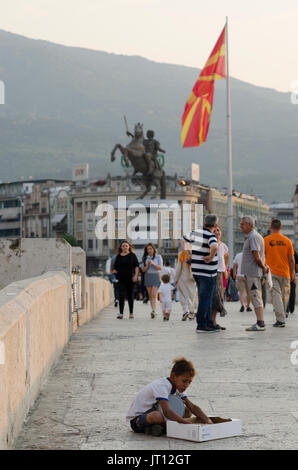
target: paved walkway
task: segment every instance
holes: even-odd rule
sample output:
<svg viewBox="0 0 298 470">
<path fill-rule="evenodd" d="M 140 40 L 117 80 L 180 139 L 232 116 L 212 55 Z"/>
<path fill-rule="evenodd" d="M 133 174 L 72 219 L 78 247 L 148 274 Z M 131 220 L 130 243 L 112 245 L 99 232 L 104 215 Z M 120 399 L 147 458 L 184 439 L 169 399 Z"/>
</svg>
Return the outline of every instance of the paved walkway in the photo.
<svg viewBox="0 0 298 470">
<path fill-rule="evenodd" d="M 298 339 L 298 311 L 290 317 L 286 329 L 276 329 L 272 327 L 273 320 L 272 305 L 267 306 L 266 313 L 267 332 L 247 333 L 244 328 L 254 322 L 254 315 L 250 313 L 239 313 L 239 303 L 227 303 L 228 316 L 219 321 L 228 328 L 225 332 L 197 335 L 194 321 L 181 322 L 180 304 L 175 304 L 171 320 L 163 323 L 160 314 L 152 321 L 149 307 L 137 301 L 134 320 L 129 320 L 126 313 L 124 320 L 116 320 L 114 307 L 108 307 L 92 322 L 82 327 L 71 339 L 41 394 L 29 415 L 16 445 L 16 449 L 83 449 L 128 450 L 143 449 L 154 450 L 227 449 L 297 449 L 298 422 L 297 367 L 291 364 L 291 342 Z M 201 406 L 204 411 L 224 417 L 242 418 L 244 435 L 240 437 L 200 443 L 134 434 L 125 421 L 125 414 L 136 392 L 144 385 L 155 379 L 169 374 L 172 358 L 183 355 L 193 361 L 197 369 L 197 375 L 188 391 L 190 399 Z"/>
</svg>

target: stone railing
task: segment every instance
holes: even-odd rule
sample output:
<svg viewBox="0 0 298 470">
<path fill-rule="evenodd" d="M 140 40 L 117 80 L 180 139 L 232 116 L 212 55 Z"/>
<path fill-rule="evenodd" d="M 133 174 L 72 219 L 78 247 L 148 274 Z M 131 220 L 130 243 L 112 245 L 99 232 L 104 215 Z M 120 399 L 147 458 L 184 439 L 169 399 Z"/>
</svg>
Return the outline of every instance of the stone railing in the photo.
<svg viewBox="0 0 298 470">
<path fill-rule="evenodd" d="M 22 426 L 24 420 L 30 408 L 33 404 L 53 365 L 54 365 L 73 332 L 82 324 L 95 317 L 97 313 L 111 302 L 111 288 L 109 283 L 103 279 L 97 278 L 85 278 L 85 299 L 84 307 L 75 314 L 71 313 L 70 300 L 71 291 L 69 278 L 63 271 L 47 273 L 38 277 L 12 283 L 0 291 L 0 449 L 7 449 L 11 448 Z"/>
</svg>

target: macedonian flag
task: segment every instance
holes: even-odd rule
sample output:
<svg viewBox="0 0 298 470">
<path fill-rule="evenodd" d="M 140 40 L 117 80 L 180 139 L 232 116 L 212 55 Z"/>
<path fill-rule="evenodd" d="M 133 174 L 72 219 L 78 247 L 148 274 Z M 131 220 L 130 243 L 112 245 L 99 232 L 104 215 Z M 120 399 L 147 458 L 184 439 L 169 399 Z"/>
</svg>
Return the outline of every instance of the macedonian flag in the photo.
<svg viewBox="0 0 298 470">
<path fill-rule="evenodd" d="M 198 79 L 195 84 L 185 106 L 184 113 L 182 117 L 182 129 L 181 138 L 183 147 L 188 147 L 199 146 L 206 141 L 211 117 L 214 91 L 214 81 L 221 78 L 225 78 L 225 50 L 226 26 L 222 32 Z"/>
</svg>

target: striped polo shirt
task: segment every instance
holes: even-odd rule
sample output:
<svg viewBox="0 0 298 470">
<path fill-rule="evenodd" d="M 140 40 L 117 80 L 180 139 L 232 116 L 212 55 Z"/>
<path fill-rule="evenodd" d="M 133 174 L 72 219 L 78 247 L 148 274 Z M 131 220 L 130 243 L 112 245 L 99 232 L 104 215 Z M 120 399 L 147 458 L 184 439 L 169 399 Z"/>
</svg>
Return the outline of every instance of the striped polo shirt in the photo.
<svg viewBox="0 0 298 470">
<path fill-rule="evenodd" d="M 210 247 L 213 245 L 218 245 L 216 236 L 209 230 L 204 228 L 205 229 L 198 229 L 194 230 L 183 236 L 184 241 L 188 242 L 192 245 L 191 250 L 192 251 L 191 266 L 192 274 L 198 276 L 213 277 L 217 276 L 218 262 L 218 258 L 216 254 L 210 263 L 206 263 L 203 258 L 210 254 Z"/>
</svg>

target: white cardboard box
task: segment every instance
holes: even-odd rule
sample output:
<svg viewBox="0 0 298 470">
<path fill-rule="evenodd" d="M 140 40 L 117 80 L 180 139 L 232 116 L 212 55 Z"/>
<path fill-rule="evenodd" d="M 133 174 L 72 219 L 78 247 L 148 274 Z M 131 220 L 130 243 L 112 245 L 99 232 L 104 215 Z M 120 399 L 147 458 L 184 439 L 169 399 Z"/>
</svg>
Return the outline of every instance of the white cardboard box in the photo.
<svg viewBox="0 0 298 470">
<path fill-rule="evenodd" d="M 184 424 L 169 420 L 167 422 L 167 436 L 169 437 L 188 440 L 199 442 L 230 437 L 238 436 L 242 434 L 242 424 L 241 420 L 237 419 L 231 419 L 233 421 L 216 424 Z"/>
</svg>

